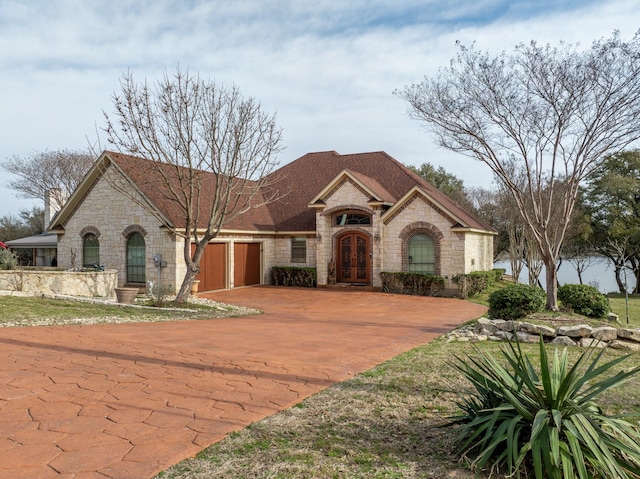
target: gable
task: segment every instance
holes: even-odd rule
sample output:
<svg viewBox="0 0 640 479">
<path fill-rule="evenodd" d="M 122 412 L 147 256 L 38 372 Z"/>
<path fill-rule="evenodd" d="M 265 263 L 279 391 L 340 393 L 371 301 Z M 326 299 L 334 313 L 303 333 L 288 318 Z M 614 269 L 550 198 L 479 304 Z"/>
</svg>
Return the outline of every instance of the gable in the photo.
<svg viewBox="0 0 640 479">
<path fill-rule="evenodd" d="M 223 230 L 244 231 L 286 232 L 315 231 L 315 207 L 325 208 L 328 200 L 332 205 L 358 205 L 369 208 L 380 207 L 395 211 L 410 200 L 410 195 L 417 191 L 444 215 L 450 218 L 461 227 L 490 232 L 494 231 L 490 226 L 467 212 L 441 192 L 384 152 L 341 155 L 333 151 L 308 154 L 280 168 L 267 177 L 268 184 L 276 180 L 279 199 L 267 205 L 260 204 L 269 192 L 261 192 L 256 199 L 257 206 L 223 224 Z M 177 175 L 175 167 L 167 166 L 164 172 L 160 171 L 148 160 L 112 152 L 104 152 L 55 219 L 50 230 L 62 229 L 65 221 L 84 199 L 99 177 L 105 172 L 105 168 L 111 164 L 119 171 L 164 224 L 180 228 L 184 223 L 184 213 L 179 205 L 168 193 L 168 186 L 162 175 Z M 201 211 L 199 227 L 205 227 L 210 205 L 208 201 L 215 189 L 216 176 L 209 172 L 201 172 L 200 179 L 203 186 L 203 204 L 205 208 Z"/>
</svg>

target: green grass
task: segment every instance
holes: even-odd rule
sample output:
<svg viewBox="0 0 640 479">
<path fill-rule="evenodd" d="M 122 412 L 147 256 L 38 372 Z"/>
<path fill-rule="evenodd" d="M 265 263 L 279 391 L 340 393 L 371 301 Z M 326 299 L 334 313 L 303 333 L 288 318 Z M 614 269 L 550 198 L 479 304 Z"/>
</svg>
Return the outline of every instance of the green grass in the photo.
<svg viewBox="0 0 640 479">
<path fill-rule="evenodd" d="M 152 321 L 187 319 L 202 319 L 233 315 L 233 310 L 224 310 L 201 305 L 185 305 L 192 311 L 174 311 L 155 308 L 137 308 L 125 306 L 100 304 L 94 304 L 86 302 L 49 299 L 37 297 L 26 297 L 0 296 L 0 326 L 23 326 L 90 323 L 114 322 Z"/>
<path fill-rule="evenodd" d="M 613 294 L 608 294 L 608 295 L 612 311 L 618 315 L 620 321 L 624 326 L 627 322 L 627 302 L 623 294 Z M 630 295 L 628 300 L 629 314 L 629 323 L 634 327 L 640 327 L 640 295 Z"/>
<path fill-rule="evenodd" d="M 454 353 L 458 355 L 473 354 L 475 346 L 469 343 L 448 342 L 440 338 L 326 390 L 287 410 L 253 424 L 203 451 L 194 459 L 184 461 L 159 475 L 164 479 L 245 478 L 265 479 L 270 478 L 448 478 L 465 479 L 489 477 L 488 471 L 474 475 L 454 453 L 455 429 L 442 427 L 456 411 L 458 395 L 470 386 L 450 365 Z M 640 378 L 636 377 L 624 387 L 605 392 L 599 403 L 610 414 L 640 414 Z M 551 319 L 598 325 L 606 323 L 564 313 L 546 315 Z M 640 325 L 640 297 L 633 297 L 632 324 Z M 625 369 L 640 365 L 640 354 L 634 354 L 620 366 Z M 478 347 L 495 353 L 502 345 L 498 343 L 481 343 Z M 523 344 L 523 349 L 534 358 L 538 353 L 536 345 Z M 620 304 L 615 297 L 612 301 L 613 310 L 624 320 Z M 574 361 L 582 351 L 578 348 L 569 348 L 569 358 Z M 489 293 L 470 298 L 485 305 Z M 623 354 L 609 349 L 604 357 L 611 359 Z M 493 291 L 506 283 L 497 283 Z M 501 478 L 500 474 L 494 473 L 492 477 Z"/>
<path fill-rule="evenodd" d="M 453 355 L 475 354 L 471 343 L 448 343 L 442 338 L 397 357 L 349 380 L 327 389 L 296 406 L 251 425 L 203 451 L 195 458 L 184 461 L 158 476 L 164 479 L 253 478 L 259 479 L 274 478 L 446 478 L 467 479 L 489 477 L 484 473 L 473 475 L 454 453 L 455 429 L 443 426 L 456 411 L 457 394 L 470 386 L 450 364 Z M 622 388 L 606 392 L 600 403 L 610 414 L 640 413 L 640 378 L 635 378 Z M 620 366 L 626 369 L 640 364 L 640 355 L 634 355 Z M 501 345 L 497 343 L 482 343 L 481 349 L 497 352 Z M 538 345 L 522 345 L 532 358 L 538 354 Z M 582 351 L 577 348 L 570 348 L 570 359 L 575 360 Z M 621 353 L 612 350 L 605 353 L 607 358 L 618 357 Z M 504 477 L 494 473 L 493 478 Z"/>
</svg>

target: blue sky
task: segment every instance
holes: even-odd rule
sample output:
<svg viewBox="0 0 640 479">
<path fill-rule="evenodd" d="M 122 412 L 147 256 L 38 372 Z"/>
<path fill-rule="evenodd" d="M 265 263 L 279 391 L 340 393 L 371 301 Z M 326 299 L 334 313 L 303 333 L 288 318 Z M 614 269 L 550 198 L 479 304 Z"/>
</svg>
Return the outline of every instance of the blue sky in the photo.
<svg viewBox="0 0 640 479">
<path fill-rule="evenodd" d="M 155 80 L 179 66 L 221 83 L 237 85 L 245 96 L 255 97 L 268 112 L 277 112 L 278 123 L 284 130 L 284 149 L 279 158 L 283 165 L 310 151 L 334 150 L 344 153 L 384 150 L 403 163 L 418 165 L 424 162 L 441 165 L 464 180 L 467 186 L 490 186 L 491 177 L 485 165 L 438 148 L 423 126 L 407 117 L 405 103 L 391 92 L 433 74 L 456 54 L 455 41 L 498 53 L 534 39 L 541 43 L 569 42 L 588 46 L 595 38 L 608 37 L 616 29 L 629 39 L 639 27 L 640 0 L 533 1 L 349 0 L 286 1 L 280 0 L 158 0 L 144 1 L 122 0 L 0 0 L 0 163 L 15 155 L 23 157 L 48 149 L 85 149 L 104 125 L 103 111 L 112 112 L 111 97 L 123 72 L 130 70 L 136 80 Z M 7 173 L 0 169 L 0 216 L 15 214 L 35 202 L 17 198 L 6 186 Z"/>
</svg>

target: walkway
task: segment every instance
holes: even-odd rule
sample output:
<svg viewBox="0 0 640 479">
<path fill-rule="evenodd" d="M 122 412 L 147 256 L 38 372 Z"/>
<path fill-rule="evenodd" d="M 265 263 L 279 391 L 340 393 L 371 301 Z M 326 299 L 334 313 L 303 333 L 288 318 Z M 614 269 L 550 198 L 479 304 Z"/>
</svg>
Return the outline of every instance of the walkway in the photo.
<svg viewBox="0 0 640 479">
<path fill-rule="evenodd" d="M 261 308 L 264 315 L 220 320 L 0 329 L 0 477 L 23 478 L 147 478 L 219 440 L 231 432 L 288 407 L 325 388 L 428 341 L 467 320 L 480 316 L 485 308 L 459 300 L 309 289 L 258 287 L 207 294 L 215 300 Z"/>
</svg>

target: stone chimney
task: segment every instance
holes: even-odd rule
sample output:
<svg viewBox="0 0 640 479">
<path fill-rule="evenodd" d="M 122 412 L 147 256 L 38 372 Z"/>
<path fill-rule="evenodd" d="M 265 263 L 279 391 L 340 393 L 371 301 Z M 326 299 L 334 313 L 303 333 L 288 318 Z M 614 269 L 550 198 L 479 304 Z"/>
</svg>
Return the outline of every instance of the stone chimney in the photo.
<svg viewBox="0 0 640 479">
<path fill-rule="evenodd" d="M 57 188 L 53 188 L 46 191 L 44 201 L 44 227 L 46 231 L 51 221 L 55 216 L 61 208 L 61 206 L 66 200 L 63 193 L 61 189 Z"/>
</svg>

